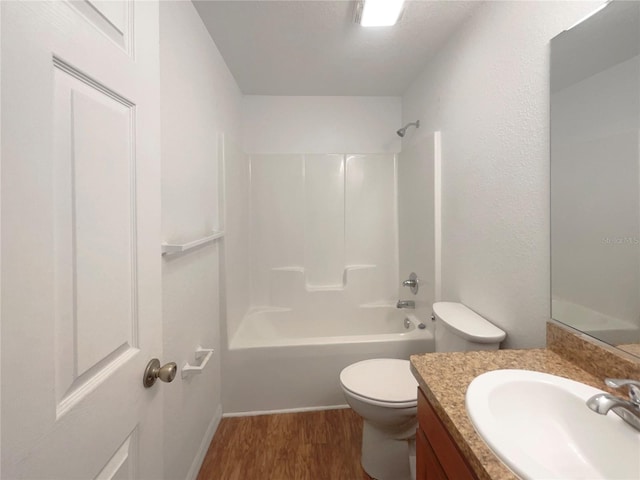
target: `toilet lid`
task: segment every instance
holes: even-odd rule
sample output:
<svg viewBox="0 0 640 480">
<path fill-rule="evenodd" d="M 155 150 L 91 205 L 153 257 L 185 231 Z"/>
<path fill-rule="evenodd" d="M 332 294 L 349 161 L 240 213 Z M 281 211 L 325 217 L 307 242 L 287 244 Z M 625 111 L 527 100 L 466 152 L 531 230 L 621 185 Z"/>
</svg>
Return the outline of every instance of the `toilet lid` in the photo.
<svg viewBox="0 0 640 480">
<path fill-rule="evenodd" d="M 343 369 L 340 375 L 340 380 L 343 387 L 357 395 L 376 401 L 390 403 L 404 403 L 417 401 L 417 389 L 418 383 L 410 371 L 410 364 L 409 360 L 393 359 L 372 359 L 355 363 Z"/>
</svg>

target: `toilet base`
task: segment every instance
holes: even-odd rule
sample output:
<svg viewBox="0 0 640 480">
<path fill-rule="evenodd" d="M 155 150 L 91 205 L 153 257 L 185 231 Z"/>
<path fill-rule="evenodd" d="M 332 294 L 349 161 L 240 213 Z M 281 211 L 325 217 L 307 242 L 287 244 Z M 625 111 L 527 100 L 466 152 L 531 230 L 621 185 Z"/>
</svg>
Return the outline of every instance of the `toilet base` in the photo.
<svg viewBox="0 0 640 480">
<path fill-rule="evenodd" d="M 412 443 L 415 459 L 415 428 L 410 428 L 392 438 L 387 430 L 383 431 L 365 420 L 363 428 L 361 464 L 366 473 L 371 477 L 377 480 L 413 480 L 410 463 L 411 445 Z"/>
</svg>

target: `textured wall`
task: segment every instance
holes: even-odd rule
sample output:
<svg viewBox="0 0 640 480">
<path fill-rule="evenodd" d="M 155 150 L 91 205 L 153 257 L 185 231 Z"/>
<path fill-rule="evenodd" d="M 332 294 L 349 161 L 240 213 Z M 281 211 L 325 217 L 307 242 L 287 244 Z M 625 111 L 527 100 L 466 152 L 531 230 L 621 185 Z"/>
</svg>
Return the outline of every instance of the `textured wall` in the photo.
<svg viewBox="0 0 640 480">
<path fill-rule="evenodd" d="M 163 241 L 181 241 L 195 239 L 220 226 L 218 132 L 238 139 L 241 94 L 191 2 L 160 2 L 160 44 L 162 147 L 162 177 Z M 177 257 L 163 259 L 163 332 L 164 342 L 163 361 L 176 361 L 181 368 L 185 362 L 194 362 L 194 349 L 199 345 L 216 348 L 216 352 L 203 374 L 182 380 L 179 375 L 171 385 L 164 385 L 164 453 L 164 478 L 195 478 L 201 461 L 221 414 L 220 297 L 220 244 L 216 242 Z"/>
<path fill-rule="evenodd" d="M 401 97 L 342 97 L 320 96 L 315 97 L 297 96 L 257 96 L 247 95 L 243 101 L 243 142 L 245 153 L 263 153 L 326 154 L 347 152 L 368 153 L 397 153 L 400 149 L 400 139 L 395 133 L 400 126 L 401 116 Z"/>
<path fill-rule="evenodd" d="M 403 97 L 403 120 L 407 122 L 420 118 L 423 123 L 417 137 L 427 132 L 442 131 L 443 217 L 443 299 L 461 301 L 509 333 L 504 346 L 518 348 L 542 346 L 545 341 L 545 324 L 550 311 L 549 210 L 549 40 L 592 11 L 600 2 L 488 2 L 463 26 L 428 64 Z"/>
</svg>

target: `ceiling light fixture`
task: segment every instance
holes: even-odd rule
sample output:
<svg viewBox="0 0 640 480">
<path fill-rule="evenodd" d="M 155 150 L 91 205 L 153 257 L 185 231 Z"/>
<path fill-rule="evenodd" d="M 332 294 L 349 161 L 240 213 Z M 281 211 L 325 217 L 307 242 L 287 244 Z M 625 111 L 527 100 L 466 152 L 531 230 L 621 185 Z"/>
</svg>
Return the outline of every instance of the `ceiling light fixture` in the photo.
<svg viewBox="0 0 640 480">
<path fill-rule="evenodd" d="M 404 0 L 360 0 L 356 6 L 355 22 L 364 27 L 370 27 L 393 26 L 399 19 L 403 10 Z"/>
</svg>

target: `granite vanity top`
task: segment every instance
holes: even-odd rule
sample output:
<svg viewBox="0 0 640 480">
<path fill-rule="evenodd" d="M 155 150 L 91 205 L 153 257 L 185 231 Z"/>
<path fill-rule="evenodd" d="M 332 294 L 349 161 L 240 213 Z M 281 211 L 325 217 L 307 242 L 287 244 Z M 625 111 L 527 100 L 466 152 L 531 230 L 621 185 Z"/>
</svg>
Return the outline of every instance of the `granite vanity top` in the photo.
<svg viewBox="0 0 640 480">
<path fill-rule="evenodd" d="M 604 390 L 608 390 L 600 380 L 548 349 L 532 349 L 530 350 L 508 350 L 467 352 L 433 353 L 411 356 L 411 369 L 423 391 L 479 479 L 503 480 L 517 478 L 495 455 L 476 432 L 466 412 L 465 397 L 467 387 L 474 378 L 483 373 L 499 369 L 523 369 L 548 373 L 572 379 Z"/>
</svg>

